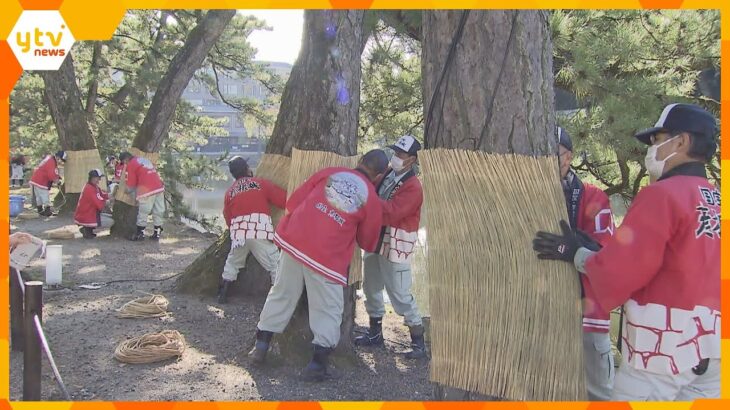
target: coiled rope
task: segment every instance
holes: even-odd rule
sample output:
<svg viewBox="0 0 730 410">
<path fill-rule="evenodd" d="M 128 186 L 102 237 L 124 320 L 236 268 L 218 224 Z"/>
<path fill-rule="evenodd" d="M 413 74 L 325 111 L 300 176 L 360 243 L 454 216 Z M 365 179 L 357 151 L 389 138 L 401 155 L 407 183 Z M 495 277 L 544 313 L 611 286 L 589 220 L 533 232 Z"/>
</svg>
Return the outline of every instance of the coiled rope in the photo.
<svg viewBox="0 0 730 410">
<path fill-rule="evenodd" d="M 185 339 L 177 330 L 165 330 L 158 333 L 151 333 L 124 341 L 117 346 L 114 353 L 114 358 L 120 362 L 133 364 L 150 363 L 166 360 L 174 357 L 178 357 L 182 355 L 185 349 Z"/>
<path fill-rule="evenodd" d="M 147 294 L 147 296 L 140 297 L 126 303 L 120 308 L 117 311 L 117 317 L 124 318 L 147 318 L 167 316 L 168 314 L 167 310 L 169 303 L 168 299 L 162 295 L 152 294 Z"/>
</svg>

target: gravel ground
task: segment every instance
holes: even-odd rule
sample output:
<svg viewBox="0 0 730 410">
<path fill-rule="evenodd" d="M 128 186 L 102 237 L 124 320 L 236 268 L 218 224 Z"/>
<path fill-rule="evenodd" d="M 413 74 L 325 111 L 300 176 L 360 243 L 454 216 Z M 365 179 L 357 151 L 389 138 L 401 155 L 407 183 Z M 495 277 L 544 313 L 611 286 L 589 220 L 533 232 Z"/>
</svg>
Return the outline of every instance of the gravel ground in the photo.
<svg viewBox="0 0 730 410">
<path fill-rule="evenodd" d="M 231 297 L 227 305 L 218 305 L 214 298 L 175 293 L 173 275 L 180 272 L 214 240 L 183 226 L 167 224 L 164 239 L 158 243 L 147 241 L 139 243 L 109 237 L 108 229 L 101 229 L 96 240 L 75 239 L 48 241 L 64 245 L 63 288 L 44 292 L 44 328 L 61 374 L 74 400 L 155 401 L 337 400 L 402 401 L 431 399 L 432 387 L 428 380 L 428 360 L 410 361 L 402 356 L 409 338 L 401 319 L 390 311 L 384 322 L 386 349 L 358 349 L 356 366 L 336 368 L 338 377 L 325 383 L 314 384 L 298 381 L 299 366 L 286 363 L 260 369 L 251 367 L 246 358 L 264 298 Z M 125 339 L 165 329 L 178 330 L 185 336 L 187 348 L 181 359 L 145 365 L 126 365 L 113 359 L 114 348 Z M 113 311 L 142 292 L 163 294 L 169 299 L 171 316 L 161 319 L 119 319 Z M 70 216 L 26 220 L 16 219 L 11 222 L 12 231 L 25 231 L 45 239 L 47 230 L 74 225 Z M 10 351 L 10 400 L 19 400 L 22 395 L 22 353 Z M 62 400 L 48 365 L 44 363 L 43 400 Z M 44 277 L 44 260 L 37 259 L 22 273 L 26 279 Z M 134 281 L 113 283 L 96 290 L 81 290 L 77 285 L 116 280 L 151 280 L 158 281 Z M 357 323 L 361 331 L 367 323 L 367 315 L 361 300 L 357 304 Z"/>
</svg>

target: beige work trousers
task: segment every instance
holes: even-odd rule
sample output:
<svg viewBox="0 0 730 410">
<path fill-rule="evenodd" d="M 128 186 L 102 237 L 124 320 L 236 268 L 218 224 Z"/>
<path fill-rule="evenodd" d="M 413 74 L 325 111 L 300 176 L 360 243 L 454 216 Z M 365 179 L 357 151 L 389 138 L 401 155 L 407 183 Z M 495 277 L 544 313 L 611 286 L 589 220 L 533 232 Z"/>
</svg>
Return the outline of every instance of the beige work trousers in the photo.
<svg viewBox="0 0 730 410">
<path fill-rule="evenodd" d="M 234 281 L 237 279 L 239 271 L 245 267 L 247 258 L 250 253 L 253 255 L 263 268 L 267 270 L 271 276 L 272 284 L 275 283 L 276 274 L 279 257 L 279 250 L 272 241 L 265 239 L 246 239 L 245 243 L 241 246 L 232 248 L 229 253 L 223 271 L 222 276 L 223 280 Z"/>
<path fill-rule="evenodd" d="M 327 279 L 322 275 L 313 271 L 293 258 L 287 253 L 282 251 L 275 282 L 270 290 L 263 308 L 258 325 L 258 330 L 282 333 L 287 325 L 293 314 L 303 290 L 306 288 L 309 312 L 309 320 L 310 328 L 314 335 L 313 344 L 321 346 L 335 348 L 340 338 L 340 328 L 344 307 L 343 286 Z"/>
</svg>

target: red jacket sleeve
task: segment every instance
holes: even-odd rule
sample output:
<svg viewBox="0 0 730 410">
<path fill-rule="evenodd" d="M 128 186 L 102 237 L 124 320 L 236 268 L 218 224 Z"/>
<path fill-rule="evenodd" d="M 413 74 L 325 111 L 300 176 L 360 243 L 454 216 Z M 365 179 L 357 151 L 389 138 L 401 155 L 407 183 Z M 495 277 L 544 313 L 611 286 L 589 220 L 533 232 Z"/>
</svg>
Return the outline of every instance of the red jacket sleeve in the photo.
<svg viewBox="0 0 730 410">
<path fill-rule="evenodd" d="M 385 225 L 392 225 L 397 223 L 404 218 L 413 215 L 422 206 L 423 198 L 423 193 L 419 183 L 415 184 L 405 184 L 401 188 L 402 191 L 397 193 L 391 200 L 385 200 L 379 199 L 383 210 L 383 218 L 382 223 Z"/>
<path fill-rule="evenodd" d="M 665 250 L 671 235 L 672 227 L 671 221 L 676 217 L 672 213 L 671 199 L 658 188 L 650 185 L 642 190 L 636 197 L 623 222 L 613 237 L 609 239 L 602 249 L 586 261 L 585 272 L 595 292 L 596 298 L 601 306 L 608 311 L 623 304 L 634 292 L 644 287 L 658 272 L 663 262 Z"/>
<path fill-rule="evenodd" d="M 286 199 L 286 190 L 285 190 L 274 183 L 268 180 L 264 180 L 263 179 L 267 197 L 269 204 L 281 209 L 285 209 L 287 200 Z"/>
<path fill-rule="evenodd" d="M 308 179 L 290 195 L 286 202 L 285 207 L 286 211 L 290 213 L 298 207 L 312 190 L 322 179 L 327 177 L 330 173 L 329 169 L 326 168 L 316 173 Z"/>
<path fill-rule="evenodd" d="M 48 161 L 47 161 L 45 165 L 48 179 L 50 181 L 57 182 L 60 178 L 60 177 L 57 166 L 56 161 L 52 159 Z"/>
<path fill-rule="evenodd" d="M 595 186 L 591 186 L 584 197 L 584 202 L 580 207 L 585 211 L 583 216 L 586 220 L 584 225 L 586 233 L 604 247 L 615 231 L 615 227 L 609 198 L 602 190 Z"/>
<path fill-rule="evenodd" d="M 133 160 L 127 164 L 126 169 L 126 173 L 127 177 L 126 182 L 126 186 L 129 188 L 136 188 L 138 183 L 137 171 L 139 167 L 132 163 Z"/>
<path fill-rule="evenodd" d="M 373 197 L 369 198 L 364 209 L 366 213 L 358 226 L 356 238 L 359 247 L 367 252 L 375 252 L 380 239 L 381 231 L 383 223 L 382 220 L 383 212 L 380 199 L 377 196 L 373 189 L 370 193 Z"/>
<path fill-rule="evenodd" d="M 100 211 L 104 209 L 108 195 L 102 191 L 98 188 L 94 188 L 94 192 L 92 192 L 94 204 L 95 204 L 96 209 Z"/>
</svg>

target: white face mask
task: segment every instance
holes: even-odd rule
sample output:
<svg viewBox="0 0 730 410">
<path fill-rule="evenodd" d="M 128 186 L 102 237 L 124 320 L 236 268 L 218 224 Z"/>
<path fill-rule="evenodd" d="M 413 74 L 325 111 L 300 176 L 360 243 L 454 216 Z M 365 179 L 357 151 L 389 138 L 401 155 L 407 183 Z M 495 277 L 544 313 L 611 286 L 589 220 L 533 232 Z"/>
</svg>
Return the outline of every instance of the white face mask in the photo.
<svg viewBox="0 0 730 410">
<path fill-rule="evenodd" d="M 645 166 L 649 175 L 654 179 L 658 179 L 663 173 L 666 161 L 673 156 L 676 155 L 676 151 L 670 154 L 662 160 L 658 160 L 656 157 L 658 149 L 663 145 L 673 140 L 677 136 L 675 136 L 660 144 L 651 146 L 647 149 L 647 153 L 645 159 Z"/>
<path fill-rule="evenodd" d="M 390 166 L 395 172 L 399 172 L 403 170 L 404 168 L 404 160 L 403 160 L 395 155 L 394 154 L 391 158 L 390 162 Z"/>
</svg>

